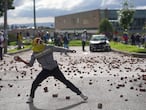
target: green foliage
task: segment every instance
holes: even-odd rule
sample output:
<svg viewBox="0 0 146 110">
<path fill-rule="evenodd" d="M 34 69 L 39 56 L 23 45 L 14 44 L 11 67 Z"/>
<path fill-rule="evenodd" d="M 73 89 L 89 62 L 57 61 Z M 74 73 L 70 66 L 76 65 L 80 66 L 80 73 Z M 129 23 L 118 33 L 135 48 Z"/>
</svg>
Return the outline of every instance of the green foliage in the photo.
<svg viewBox="0 0 146 110">
<path fill-rule="evenodd" d="M 111 40 L 113 36 L 113 29 L 114 31 L 112 24 L 107 20 L 109 19 L 102 19 L 99 26 L 99 35 L 101 33 L 106 35 L 108 38 L 109 39 Z"/>
<path fill-rule="evenodd" d="M 9 42 L 12 42 L 17 40 L 16 35 L 11 33 L 8 33 L 8 36 Z"/>
<path fill-rule="evenodd" d="M 3 16 L 4 11 L 5 7 L 5 5 L 4 5 L 6 1 L 6 0 L 0 0 L 0 16 Z M 7 7 L 9 11 L 9 9 L 14 9 L 15 7 L 13 5 L 14 0 L 7 0 L 8 1 L 7 5 L 8 3 Z"/>
<path fill-rule="evenodd" d="M 123 4 L 123 8 L 118 12 L 119 22 L 124 31 L 127 31 L 130 27 L 130 25 L 133 21 L 134 12 L 135 12 L 132 8 L 134 7 L 130 5 L 131 4 L 127 2 L 129 1 L 125 0 Z"/>
<path fill-rule="evenodd" d="M 130 25 L 133 21 L 134 10 L 133 12 L 133 10 L 121 10 L 120 12 L 120 16 L 119 14 L 120 18 L 119 21 L 120 19 L 120 24 L 124 30 L 128 30 L 130 26 Z"/>
<path fill-rule="evenodd" d="M 109 19 L 105 19 L 101 20 L 99 27 L 99 33 L 110 33 L 108 32 L 112 33 L 113 32 L 113 28 L 112 24 L 107 20 Z"/>
</svg>

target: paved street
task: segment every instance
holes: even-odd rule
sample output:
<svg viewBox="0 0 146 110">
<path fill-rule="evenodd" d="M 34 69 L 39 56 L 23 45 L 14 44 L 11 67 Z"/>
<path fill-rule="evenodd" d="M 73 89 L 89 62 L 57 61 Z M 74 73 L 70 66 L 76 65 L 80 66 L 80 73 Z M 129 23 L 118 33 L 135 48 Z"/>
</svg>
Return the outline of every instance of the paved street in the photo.
<svg viewBox="0 0 146 110">
<path fill-rule="evenodd" d="M 64 55 L 60 55 L 60 53 L 54 53 L 54 57 L 58 62 L 61 70 L 68 79 L 80 89 L 83 93 L 89 97 L 88 103 L 83 102 L 81 98 L 67 88 L 60 82 L 56 80 L 52 77 L 47 78 L 38 88 L 36 91 L 36 96 L 33 104 L 26 104 L 26 101 L 29 95 L 30 89 L 32 82 L 41 69 L 40 65 L 36 62 L 34 66 L 30 68 L 26 66 L 22 63 L 16 62 L 12 59 L 14 55 L 8 55 L 4 57 L 4 61 L 0 61 L 0 110 L 96 110 L 100 109 L 105 110 L 145 110 L 146 106 L 146 82 L 141 75 L 146 74 L 146 59 L 142 58 L 138 58 L 129 56 L 126 56 L 122 54 L 111 52 L 96 52 L 90 53 L 87 46 L 86 48 L 87 50 L 86 52 L 82 52 L 80 47 L 71 47 L 69 48 L 74 49 L 78 52 L 74 53 L 68 53 L 68 56 Z M 31 55 L 31 51 L 26 51 L 28 52 L 19 53 L 15 55 L 21 55 L 23 59 L 29 60 L 29 56 Z M 102 108 L 98 107 L 99 104 L 102 104 Z M 59 97 L 52 97 L 57 94 Z"/>
</svg>

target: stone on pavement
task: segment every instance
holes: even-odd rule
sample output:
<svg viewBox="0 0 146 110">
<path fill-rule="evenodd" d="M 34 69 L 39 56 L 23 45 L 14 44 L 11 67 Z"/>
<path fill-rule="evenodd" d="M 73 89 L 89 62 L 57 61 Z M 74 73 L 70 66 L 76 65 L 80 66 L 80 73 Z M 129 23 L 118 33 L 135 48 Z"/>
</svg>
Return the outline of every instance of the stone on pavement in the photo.
<svg viewBox="0 0 146 110">
<path fill-rule="evenodd" d="M 58 53 L 54 53 L 54 58 L 58 61 L 60 69 L 64 73 L 65 77 L 78 87 L 87 97 L 88 95 L 88 100 L 85 104 L 82 100 L 81 97 L 77 95 L 67 88 L 60 82 L 52 77 L 48 78 L 41 83 L 36 91 L 35 97 L 34 99 L 34 103 L 30 104 L 26 104 L 27 99 L 28 99 L 31 86 L 33 81 L 41 69 L 40 65 L 36 62 L 32 68 L 28 67 L 24 64 L 19 62 L 14 61 L 13 58 L 15 55 L 19 55 L 26 60 L 29 60 L 29 56 L 31 55 L 31 51 L 27 51 L 22 53 L 18 53 L 14 55 L 9 55 L 5 56 L 3 61 L 0 61 L 0 110 L 96 110 L 100 109 L 105 110 L 145 110 L 146 106 L 146 79 L 144 75 L 146 71 L 146 59 L 142 58 L 138 58 L 117 53 L 113 52 L 94 52 L 90 53 L 88 49 L 83 53 L 81 47 L 69 47 L 72 49 L 76 50 L 76 53 L 69 53 L 68 56 Z"/>
</svg>

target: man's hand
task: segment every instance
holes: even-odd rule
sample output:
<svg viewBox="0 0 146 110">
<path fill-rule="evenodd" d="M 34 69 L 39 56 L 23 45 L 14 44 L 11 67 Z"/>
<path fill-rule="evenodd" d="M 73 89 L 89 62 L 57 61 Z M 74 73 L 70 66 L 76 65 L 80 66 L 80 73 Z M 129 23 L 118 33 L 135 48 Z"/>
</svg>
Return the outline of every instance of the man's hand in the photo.
<svg viewBox="0 0 146 110">
<path fill-rule="evenodd" d="M 14 60 L 20 62 L 22 62 L 29 66 L 30 66 L 29 62 L 24 61 L 21 57 L 17 56 L 14 56 Z"/>
</svg>

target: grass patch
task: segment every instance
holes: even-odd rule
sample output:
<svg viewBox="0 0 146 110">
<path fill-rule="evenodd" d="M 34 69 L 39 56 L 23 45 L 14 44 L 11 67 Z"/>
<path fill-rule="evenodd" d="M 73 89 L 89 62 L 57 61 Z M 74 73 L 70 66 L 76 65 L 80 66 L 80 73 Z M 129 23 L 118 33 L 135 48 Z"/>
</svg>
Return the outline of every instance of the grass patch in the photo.
<svg viewBox="0 0 146 110">
<path fill-rule="evenodd" d="M 15 40 L 14 42 L 10 42 L 9 45 L 13 45 L 13 46 L 17 45 L 17 42 Z"/>
<path fill-rule="evenodd" d="M 69 46 L 82 46 L 82 41 L 80 40 L 72 40 L 69 42 Z M 89 41 L 87 41 L 86 44 L 86 46 L 89 45 Z"/>
<path fill-rule="evenodd" d="M 72 40 L 69 42 L 69 46 L 81 46 L 81 42 L 82 44 L 81 40 Z"/>
<path fill-rule="evenodd" d="M 131 52 L 142 53 L 146 53 L 146 49 L 144 48 L 140 48 L 136 46 L 125 44 L 124 44 L 117 42 L 111 42 L 113 41 L 110 42 L 111 48 L 123 51 L 127 52 Z"/>
<path fill-rule="evenodd" d="M 15 53 L 21 51 L 28 50 L 26 49 L 31 49 L 32 46 L 30 45 L 24 45 L 24 48 L 20 49 L 15 48 L 15 49 L 8 50 L 8 53 Z"/>
<path fill-rule="evenodd" d="M 125 44 L 119 42 L 115 42 L 111 41 L 110 44 L 110 45 L 112 49 L 116 49 L 121 51 L 130 52 L 142 53 L 146 53 L 146 49 L 144 48 L 140 48 L 136 46 Z M 30 45 L 24 45 L 24 48 L 22 49 L 16 49 L 18 48 L 14 49 L 8 50 L 8 53 L 13 53 L 18 52 L 24 50 L 31 49 L 32 46 Z M 82 44 L 81 40 L 72 40 L 69 42 L 69 46 L 82 46 Z M 87 41 L 86 46 L 88 46 L 89 45 L 89 41 Z M 53 42 L 47 44 L 52 45 L 53 45 Z M 16 44 L 14 42 L 13 41 L 12 45 Z"/>
</svg>

